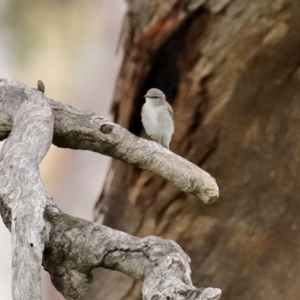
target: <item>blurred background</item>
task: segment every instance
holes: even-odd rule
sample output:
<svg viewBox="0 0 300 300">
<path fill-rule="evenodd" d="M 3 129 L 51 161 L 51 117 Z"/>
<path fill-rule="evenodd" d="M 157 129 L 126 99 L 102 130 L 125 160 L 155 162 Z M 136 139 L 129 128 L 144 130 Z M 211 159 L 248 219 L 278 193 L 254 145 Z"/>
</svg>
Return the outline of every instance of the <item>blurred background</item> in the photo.
<svg viewBox="0 0 300 300">
<path fill-rule="evenodd" d="M 105 117 L 110 118 L 109 112 L 113 90 L 121 59 L 121 55 L 116 54 L 117 44 L 126 4 L 122 1 L 100 0 L 74 1 L 66 1 L 0 0 L 0 77 L 12 77 L 32 87 L 36 87 L 37 80 L 41 79 L 44 83 L 46 88 L 45 94 L 49 98 L 94 112 Z M 98 196 L 108 167 L 109 158 L 90 152 L 60 149 L 52 145 L 50 150 L 41 165 L 42 178 L 49 193 L 62 210 L 72 215 L 91 220 L 93 207 Z M 11 300 L 11 256 L 10 233 L 0 219 L 0 299 Z M 44 299 L 52 300 L 64 299 L 49 285 L 47 273 L 43 271 Z"/>
</svg>

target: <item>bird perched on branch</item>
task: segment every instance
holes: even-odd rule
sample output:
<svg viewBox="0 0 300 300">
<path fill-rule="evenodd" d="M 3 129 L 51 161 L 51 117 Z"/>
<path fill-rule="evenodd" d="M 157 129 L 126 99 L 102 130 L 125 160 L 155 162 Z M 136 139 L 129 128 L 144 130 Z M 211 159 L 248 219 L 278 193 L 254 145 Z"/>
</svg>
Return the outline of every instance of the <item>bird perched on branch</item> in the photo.
<svg viewBox="0 0 300 300">
<path fill-rule="evenodd" d="M 147 134 L 151 139 L 155 140 L 163 146 L 169 149 L 169 145 L 171 141 L 172 136 L 174 132 L 174 123 L 173 110 L 169 103 L 167 102 L 164 93 L 160 90 L 155 88 L 151 88 L 145 95 L 146 101 L 142 108 L 141 116 L 143 125 Z"/>
</svg>

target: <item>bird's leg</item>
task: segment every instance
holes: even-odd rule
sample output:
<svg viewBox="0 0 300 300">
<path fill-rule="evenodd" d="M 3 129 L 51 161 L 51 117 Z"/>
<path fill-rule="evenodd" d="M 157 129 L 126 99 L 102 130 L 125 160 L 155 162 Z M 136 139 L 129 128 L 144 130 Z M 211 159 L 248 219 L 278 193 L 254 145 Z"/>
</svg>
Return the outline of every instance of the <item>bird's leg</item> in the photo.
<svg viewBox="0 0 300 300">
<path fill-rule="evenodd" d="M 168 145 L 164 143 L 164 139 L 162 136 L 161 145 L 167 149 L 169 149 Z"/>
</svg>

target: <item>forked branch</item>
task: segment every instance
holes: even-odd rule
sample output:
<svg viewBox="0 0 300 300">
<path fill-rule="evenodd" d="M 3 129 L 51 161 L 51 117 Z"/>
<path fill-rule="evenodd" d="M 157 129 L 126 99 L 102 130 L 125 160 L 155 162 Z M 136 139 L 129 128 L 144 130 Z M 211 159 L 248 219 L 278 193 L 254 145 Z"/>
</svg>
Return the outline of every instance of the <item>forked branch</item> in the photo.
<svg viewBox="0 0 300 300">
<path fill-rule="evenodd" d="M 189 258 L 176 243 L 152 236 L 140 239 L 95 223 L 76 218 L 60 212 L 47 193 L 41 181 L 38 166 L 48 150 L 53 137 L 53 124 L 55 133 L 54 140 L 56 144 L 77 149 L 87 149 L 110 155 L 156 172 L 180 185 L 173 177 L 181 174 L 171 164 L 176 162 L 187 168 L 184 174 L 190 180 L 188 172 L 197 172 L 202 185 L 207 183 L 203 178 L 213 181 L 208 174 L 156 144 L 137 138 L 121 127 L 89 113 L 48 100 L 42 93 L 15 81 L 1 79 L 0 84 L 0 108 L 6 117 L 2 119 L 1 131 L 3 138 L 8 133 L 6 128 L 13 124 L 10 134 L 4 145 L 0 155 L 0 212 L 7 227 L 11 230 L 13 251 L 13 300 L 32 300 L 41 299 L 40 278 L 40 267 L 42 263 L 50 275 L 53 283 L 66 299 L 79 299 L 93 281 L 91 272 L 94 268 L 101 267 L 121 271 L 137 279 L 143 280 L 143 300 L 187 299 L 218 300 L 221 294 L 220 289 L 208 288 L 197 288 L 192 285 Z M 162 156 L 169 162 L 165 164 L 162 159 L 142 156 L 142 151 L 157 156 Z M 209 198 L 206 191 L 200 195 Z"/>
</svg>

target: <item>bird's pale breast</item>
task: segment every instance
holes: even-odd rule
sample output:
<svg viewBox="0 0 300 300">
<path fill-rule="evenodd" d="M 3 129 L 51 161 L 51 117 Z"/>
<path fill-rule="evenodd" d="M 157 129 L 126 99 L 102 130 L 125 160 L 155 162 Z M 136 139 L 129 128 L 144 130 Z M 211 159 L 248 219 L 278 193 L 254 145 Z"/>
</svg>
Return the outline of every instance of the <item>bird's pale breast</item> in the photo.
<svg viewBox="0 0 300 300">
<path fill-rule="evenodd" d="M 146 102 L 143 107 L 142 114 L 142 121 L 145 129 L 148 135 L 153 136 L 172 135 L 174 131 L 174 125 L 173 120 L 171 116 L 168 111 L 164 107 L 160 106 L 155 106 L 148 102 Z"/>
</svg>

